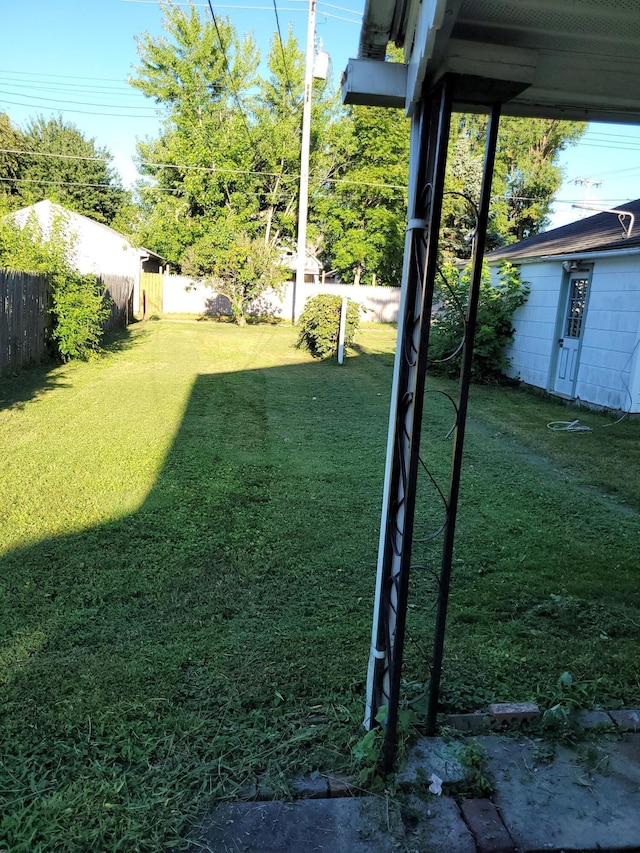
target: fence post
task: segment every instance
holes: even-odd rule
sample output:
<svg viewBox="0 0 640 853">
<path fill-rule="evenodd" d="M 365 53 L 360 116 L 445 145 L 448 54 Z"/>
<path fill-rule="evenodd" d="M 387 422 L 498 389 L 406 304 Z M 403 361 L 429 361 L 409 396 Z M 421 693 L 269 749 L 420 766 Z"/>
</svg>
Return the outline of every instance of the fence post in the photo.
<svg viewBox="0 0 640 853">
<path fill-rule="evenodd" d="M 340 365 L 343 364 L 344 358 L 344 348 L 346 328 L 347 310 L 347 297 L 343 296 L 341 303 L 341 308 L 339 329 L 338 348 L 337 358 Z"/>
</svg>

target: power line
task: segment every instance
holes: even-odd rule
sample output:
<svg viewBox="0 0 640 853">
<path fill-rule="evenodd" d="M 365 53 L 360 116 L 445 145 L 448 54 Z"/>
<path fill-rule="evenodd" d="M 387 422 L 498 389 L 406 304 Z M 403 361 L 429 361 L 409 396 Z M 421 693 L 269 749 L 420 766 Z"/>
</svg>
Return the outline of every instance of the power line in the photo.
<svg viewBox="0 0 640 853">
<path fill-rule="evenodd" d="M 278 37 L 283 63 L 283 67 L 289 90 L 290 95 L 293 96 L 293 87 L 289 77 L 285 53 L 282 38 L 278 12 L 276 0 L 273 0 L 273 6 L 275 15 Z"/>
<path fill-rule="evenodd" d="M 17 178 L 12 178 L 0 177 L 0 181 L 14 183 L 29 183 L 71 186 L 92 187 L 106 189 L 115 192 L 121 192 L 125 189 L 120 186 L 114 186 L 109 184 L 59 180 L 39 179 Z"/>
<path fill-rule="evenodd" d="M 255 10 L 270 11 L 272 7 L 266 6 L 259 6 L 232 4 L 217 4 L 218 9 L 228 9 Z M 175 2 L 171 4 L 175 6 L 207 8 L 207 3 Z M 120 0 L 124 2 L 154 5 L 159 5 L 159 0 Z M 305 10 L 300 8 L 283 9 L 283 11 L 294 11 L 299 12 Z M 288 0 L 288 2 L 297 2 L 306 3 L 306 0 Z"/>
<path fill-rule="evenodd" d="M 45 82 L 40 82 L 4 79 L 0 75 L 0 85 L 8 85 L 12 87 L 20 86 L 20 97 L 23 90 L 54 92 L 65 94 L 87 93 L 99 96 L 107 95 L 111 96 L 135 98 L 141 99 L 145 97 L 142 93 L 129 90 L 127 91 L 124 86 L 121 88 L 101 86 L 82 86 L 75 83 L 53 82 L 53 85 L 49 85 Z"/>
<path fill-rule="evenodd" d="M 149 166 L 158 169 L 177 169 L 185 171 L 196 171 L 212 173 L 240 174 L 279 178 L 286 182 L 299 181 L 299 174 L 286 175 L 279 172 L 270 172 L 258 170 L 231 169 L 215 166 L 201 166 L 188 164 L 158 163 L 151 161 L 138 161 L 140 165 Z M 111 165 L 111 160 L 108 158 L 34 151 L 22 149 L 0 148 L 0 153 L 14 154 L 26 156 L 37 156 L 50 158 L 96 162 L 100 162 Z M 358 180 L 352 180 L 341 178 L 319 177 L 315 179 L 322 183 L 328 183 L 346 185 L 352 185 L 372 188 L 406 190 L 406 186 L 377 182 L 366 182 Z"/>
<path fill-rule="evenodd" d="M 222 38 L 211 0 L 208 0 L 208 5 L 221 48 L 224 66 L 232 92 L 236 101 L 246 132 L 252 148 L 259 159 L 259 152 L 258 152 L 251 134 L 249 128 L 230 70 L 225 47 Z"/>
<path fill-rule="evenodd" d="M 143 108 L 138 105 L 133 106 L 118 104 L 110 104 L 68 100 L 59 98 L 49 98 L 36 95 L 31 95 L 24 93 L 8 92 L 4 90 L 0 90 L 0 94 L 13 96 L 24 97 L 40 101 L 44 101 L 50 103 L 59 103 L 86 106 L 92 106 L 117 109 L 126 109 L 130 110 Z"/>
<path fill-rule="evenodd" d="M 158 169 L 177 169 L 185 171 L 197 171 L 214 173 L 219 172 L 225 173 L 258 175 L 270 177 L 281 177 L 285 180 L 294 180 L 296 176 L 284 176 L 280 173 L 255 170 L 231 169 L 214 166 L 202 166 L 187 164 L 163 163 L 156 163 L 152 161 L 138 161 L 140 165 L 149 166 Z M 51 152 L 30 151 L 22 149 L 0 148 L 0 153 L 5 153 L 29 156 L 50 157 L 48 158 L 97 162 L 111 164 L 111 159 L 102 157 L 91 157 L 82 155 L 62 154 Z"/>
<path fill-rule="evenodd" d="M 120 78 L 91 77 L 83 75 L 73 75 L 50 73 L 42 74 L 42 72 L 35 72 L 23 71 L 12 69 L 0 69 L 0 74 L 12 74 L 30 76 L 43 77 L 47 81 L 50 77 L 79 80 L 99 80 L 105 82 L 115 82 L 122 83 L 127 81 Z"/>
<path fill-rule="evenodd" d="M 361 18 L 363 13 L 354 10 L 324 2 L 324 0 L 319 0 L 318 5 L 320 6 L 324 6 L 351 14 L 355 15 Z"/>
<path fill-rule="evenodd" d="M 105 117 L 112 117 L 136 119 L 157 119 L 158 115 L 154 115 L 123 114 L 107 112 L 100 112 L 76 109 L 64 107 L 59 107 L 56 112 L 72 113 L 76 114 L 91 115 Z M 2 98 L 0 104 L 6 104 L 27 107 L 38 107 L 38 104 L 30 104 L 22 102 L 18 102 Z"/>
<path fill-rule="evenodd" d="M 351 23 L 357 26 L 361 23 L 362 17 L 362 13 L 348 9 L 343 9 L 347 13 L 355 15 L 358 19 L 354 20 L 330 13 L 319 9 L 318 13 L 326 17 Z M 216 4 L 219 9 L 242 10 L 270 11 L 271 7 L 267 6 L 242 5 L 238 4 Z M 121 0 L 121 2 L 138 3 L 153 5 L 158 5 L 159 0 Z M 174 2 L 173 5 L 206 8 L 206 4 L 202 3 L 186 3 Z M 291 12 L 305 12 L 305 8 L 285 7 L 280 11 Z M 341 7 L 333 6 L 330 4 L 320 4 L 329 8 L 342 9 Z M 306 4 L 307 0 L 287 0 L 287 2 L 298 2 Z"/>
</svg>

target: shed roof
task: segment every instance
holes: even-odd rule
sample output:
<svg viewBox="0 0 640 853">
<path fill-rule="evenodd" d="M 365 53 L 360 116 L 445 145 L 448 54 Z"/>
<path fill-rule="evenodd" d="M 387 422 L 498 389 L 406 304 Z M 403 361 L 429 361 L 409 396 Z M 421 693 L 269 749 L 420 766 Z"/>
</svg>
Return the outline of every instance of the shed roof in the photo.
<svg viewBox="0 0 640 853">
<path fill-rule="evenodd" d="M 573 254 L 583 254 L 601 251 L 620 250 L 640 247 L 640 199 L 620 205 L 611 212 L 603 212 L 569 224 L 534 236 L 509 246 L 493 251 L 486 256 L 488 261 L 496 261 L 504 259 L 512 261 L 551 256 Z M 628 215 L 623 215 L 621 219 L 618 214 L 631 214 L 632 218 Z M 629 236 L 624 236 L 628 230 Z"/>
<path fill-rule="evenodd" d="M 504 102 L 503 112 L 514 115 L 640 122 L 640 18 L 638 0 L 366 0 L 358 58 L 383 61 L 388 41 L 404 47 L 407 70 L 405 101 L 408 109 L 448 71 L 460 75 L 455 107 L 465 110 L 479 109 L 497 100 Z"/>
</svg>

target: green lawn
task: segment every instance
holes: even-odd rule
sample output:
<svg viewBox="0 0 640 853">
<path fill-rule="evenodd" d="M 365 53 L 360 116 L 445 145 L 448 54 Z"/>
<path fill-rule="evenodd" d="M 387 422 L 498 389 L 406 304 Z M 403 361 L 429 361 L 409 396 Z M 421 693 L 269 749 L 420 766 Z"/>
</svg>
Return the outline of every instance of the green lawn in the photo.
<svg viewBox="0 0 640 853">
<path fill-rule="evenodd" d="M 296 332 L 288 326 L 235 326 L 190 322 L 140 322 L 99 361 L 25 373 L 0 388 L 0 611 L 0 851 L 158 850 L 180 844 L 193 820 L 220 797 L 233 796 L 262 773 L 277 787 L 304 770 L 350 770 L 350 747 L 360 739 L 395 332 L 383 327 L 366 327 L 346 364 L 318 363 L 293 347 Z M 576 416 L 560 404 L 512 389 L 480 388 L 473 392 L 443 682 L 443 707 L 467 710 L 494 700 L 544 699 L 565 669 L 588 686 L 594 703 L 613 707 L 640 703 L 637 648 L 640 635 L 638 442 L 640 421 L 612 425 L 605 415 L 577 413 L 595 428 L 591 433 L 551 433 L 545 423 Z M 406 673 L 409 688 L 425 679 L 432 597 L 428 573 L 416 570 L 412 578 Z M 451 408 L 442 395 L 429 394 L 424 455 L 435 476 L 447 483 Z M 424 482 L 417 525 L 426 535 L 440 525 L 441 510 Z M 438 562 L 433 543 L 415 556 Z"/>
</svg>

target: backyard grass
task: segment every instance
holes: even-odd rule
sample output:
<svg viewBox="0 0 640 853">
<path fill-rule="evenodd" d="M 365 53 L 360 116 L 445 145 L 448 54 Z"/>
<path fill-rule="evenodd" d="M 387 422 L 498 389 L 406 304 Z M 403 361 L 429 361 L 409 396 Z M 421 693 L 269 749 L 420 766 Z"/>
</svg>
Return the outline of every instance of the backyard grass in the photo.
<svg viewBox="0 0 640 853">
<path fill-rule="evenodd" d="M 0 543 L 0 851 L 182 850 L 190 828 L 206 809 L 264 775 L 277 790 L 306 770 L 351 770 L 362 717 L 395 333 L 387 327 L 366 327 L 345 366 L 316 362 L 293 346 L 297 335 L 290 326 L 235 326 L 166 320 L 137 324 L 97 362 L 26 372 L 0 388 L 0 496 L 3 508 Z M 476 388 L 472 397 L 443 682 L 443 709 L 472 710 L 499 699 L 551 701 L 559 674 L 569 669 L 594 703 L 614 708 L 640 704 L 637 646 L 640 638 L 638 422 L 579 412 L 517 389 Z M 406 674 L 408 697 L 425 682 L 433 599 L 428 573 L 417 568 L 412 575 Z M 428 394 L 423 456 L 437 480 L 447 483 L 452 407 L 441 394 Z M 442 510 L 424 478 L 418 515 L 418 535 L 439 528 Z M 546 422 L 577 417 L 595 427 L 591 433 L 551 433 Z M 416 562 L 437 562 L 437 542 L 416 547 Z M 430 390 L 451 390 L 451 383 L 431 382 Z"/>
</svg>

